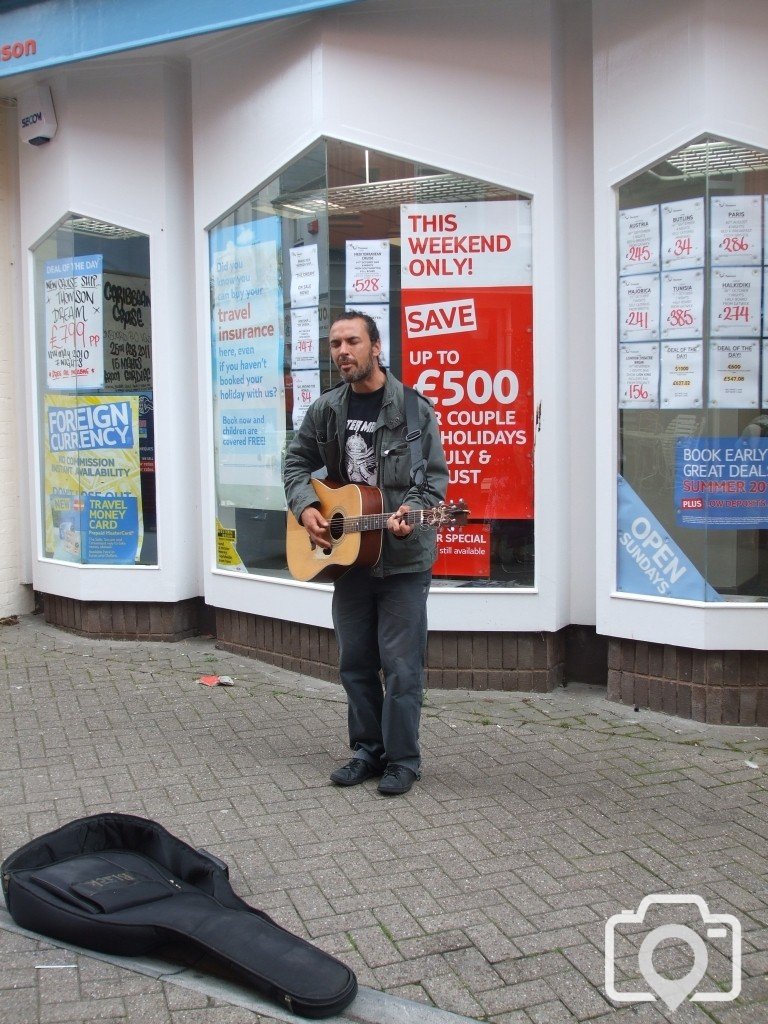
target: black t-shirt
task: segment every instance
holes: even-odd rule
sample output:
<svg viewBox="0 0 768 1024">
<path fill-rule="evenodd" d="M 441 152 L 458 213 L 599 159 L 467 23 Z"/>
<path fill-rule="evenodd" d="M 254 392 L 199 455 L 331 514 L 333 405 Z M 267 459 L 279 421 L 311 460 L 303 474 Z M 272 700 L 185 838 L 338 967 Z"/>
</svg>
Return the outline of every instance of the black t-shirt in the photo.
<svg viewBox="0 0 768 1024">
<path fill-rule="evenodd" d="M 376 456 L 374 446 L 374 430 L 383 401 L 384 386 L 376 391 L 369 393 L 360 393 L 350 390 L 345 437 L 344 466 L 346 477 L 350 482 L 372 485 L 376 485 L 377 475 Z"/>
</svg>

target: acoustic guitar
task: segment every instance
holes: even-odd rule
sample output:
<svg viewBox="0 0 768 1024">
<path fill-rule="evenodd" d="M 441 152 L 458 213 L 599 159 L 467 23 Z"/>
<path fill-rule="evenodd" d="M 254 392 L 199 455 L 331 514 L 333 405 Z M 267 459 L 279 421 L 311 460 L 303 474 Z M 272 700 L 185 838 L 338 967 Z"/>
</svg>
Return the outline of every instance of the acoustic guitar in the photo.
<svg viewBox="0 0 768 1024">
<path fill-rule="evenodd" d="M 314 478 L 311 482 L 316 494 L 322 515 L 330 523 L 331 548 L 313 547 L 306 531 L 291 513 L 287 514 L 286 546 L 288 567 L 291 574 L 296 580 L 321 582 L 334 580 L 353 566 L 371 567 L 380 559 L 384 530 L 392 512 L 383 512 L 383 496 L 378 488 L 360 484 L 339 484 L 329 480 L 321 481 Z M 465 503 L 461 501 L 454 504 L 441 503 L 430 508 L 409 510 L 403 518 L 408 525 L 431 527 L 463 525 L 468 519 L 469 511 Z"/>
</svg>

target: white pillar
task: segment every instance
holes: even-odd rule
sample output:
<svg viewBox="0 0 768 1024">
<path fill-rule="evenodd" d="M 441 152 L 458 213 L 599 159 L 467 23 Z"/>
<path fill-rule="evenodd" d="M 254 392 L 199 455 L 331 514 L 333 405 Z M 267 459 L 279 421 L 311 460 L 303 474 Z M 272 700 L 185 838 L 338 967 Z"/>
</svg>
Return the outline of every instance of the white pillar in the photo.
<svg viewBox="0 0 768 1024">
<path fill-rule="evenodd" d="M 16 125 L 16 107 L 0 101 L 0 479 L 3 483 L 3 496 L 0 502 L 0 618 L 30 611 L 32 607 L 32 588 L 22 582 L 29 577 L 22 554 L 22 532 L 28 534 L 26 523 L 28 509 L 27 488 L 22 482 L 21 461 L 19 457 L 20 425 L 24 422 L 21 398 L 23 391 L 18 354 L 15 349 L 20 343 L 18 307 L 18 211 Z"/>
</svg>

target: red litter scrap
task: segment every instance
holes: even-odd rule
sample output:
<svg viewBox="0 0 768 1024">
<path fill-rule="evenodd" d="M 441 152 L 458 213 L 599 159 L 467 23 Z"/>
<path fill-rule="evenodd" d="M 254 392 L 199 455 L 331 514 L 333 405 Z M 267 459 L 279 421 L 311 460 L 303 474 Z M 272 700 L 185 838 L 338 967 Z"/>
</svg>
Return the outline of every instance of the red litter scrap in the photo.
<svg viewBox="0 0 768 1024">
<path fill-rule="evenodd" d="M 234 685 L 234 681 L 231 676 L 219 675 L 204 675 L 199 678 L 199 682 L 203 685 L 208 686 L 230 686 Z"/>
</svg>

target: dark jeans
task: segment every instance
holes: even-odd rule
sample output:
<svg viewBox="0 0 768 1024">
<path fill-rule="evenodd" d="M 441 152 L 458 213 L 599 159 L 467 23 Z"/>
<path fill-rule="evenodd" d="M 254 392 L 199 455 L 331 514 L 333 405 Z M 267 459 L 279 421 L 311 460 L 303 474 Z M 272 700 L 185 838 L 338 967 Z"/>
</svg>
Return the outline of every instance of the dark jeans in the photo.
<svg viewBox="0 0 768 1024">
<path fill-rule="evenodd" d="M 334 583 L 333 620 L 340 653 L 340 677 L 348 698 L 348 722 L 350 746 L 356 757 L 377 765 L 392 763 L 404 765 L 418 774 L 420 766 L 419 729 L 423 689 L 423 670 L 427 637 L 426 603 L 432 572 L 400 573 L 379 578 L 371 576 L 368 569 L 352 569 Z"/>
</svg>

